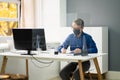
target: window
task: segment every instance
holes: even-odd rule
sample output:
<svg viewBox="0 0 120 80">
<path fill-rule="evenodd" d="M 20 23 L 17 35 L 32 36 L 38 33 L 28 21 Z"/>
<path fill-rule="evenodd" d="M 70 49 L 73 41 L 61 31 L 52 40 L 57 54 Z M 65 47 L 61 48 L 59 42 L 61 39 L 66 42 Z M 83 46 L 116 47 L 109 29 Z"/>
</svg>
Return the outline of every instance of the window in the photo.
<svg viewBox="0 0 120 80">
<path fill-rule="evenodd" d="M 20 0 L 0 0 L 0 36 L 11 36 L 12 34 L 12 28 L 18 28 L 19 27 L 20 19 Z"/>
</svg>

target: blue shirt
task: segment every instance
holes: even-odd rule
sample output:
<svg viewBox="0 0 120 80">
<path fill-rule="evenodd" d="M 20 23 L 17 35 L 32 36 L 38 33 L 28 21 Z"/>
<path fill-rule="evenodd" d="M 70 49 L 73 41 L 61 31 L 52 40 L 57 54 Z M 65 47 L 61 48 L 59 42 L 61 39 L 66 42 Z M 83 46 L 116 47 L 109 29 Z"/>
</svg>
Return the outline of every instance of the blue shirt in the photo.
<svg viewBox="0 0 120 80">
<path fill-rule="evenodd" d="M 96 44 L 90 35 L 83 32 L 82 33 L 80 37 L 76 37 L 74 33 L 70 34 L 63 43 L 63 44 L 58 47 L 58 52 L 62 53 L 61 52 L 62 47 L 63 48 L 67 49 L 70 45 L 70 50 L 72 51 L 76 49 L 77 48 L 81 49 L 82 51 L 83 47 L 83 36 L 85 36 L 86 44 L 88 53 L 97 53 L 98 51 L 96 45 Z"/>
</svg>

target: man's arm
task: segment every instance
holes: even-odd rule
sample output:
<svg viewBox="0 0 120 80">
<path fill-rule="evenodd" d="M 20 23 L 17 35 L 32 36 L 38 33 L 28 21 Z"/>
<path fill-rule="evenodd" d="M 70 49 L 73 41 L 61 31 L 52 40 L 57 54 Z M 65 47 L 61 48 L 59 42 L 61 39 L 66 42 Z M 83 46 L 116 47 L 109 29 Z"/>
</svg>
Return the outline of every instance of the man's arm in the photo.
<svg viewBox="0 0 120 80">
<path fill-rule="evenodd" d="M 88 47 L 88 53 L 97 53 L 98 51 L 97 46 L 96 48 L 96 44 L 90 35 L 88 38 L 87 49 Z"/>
<path fill-rule="evenodd" d="M 66 51 L 69 45 L 70 41 L 70 34 L 63 43 L 63 44 L 58 47 L 58 52 L 62 53 L 66 53 Z"/>
</svg>

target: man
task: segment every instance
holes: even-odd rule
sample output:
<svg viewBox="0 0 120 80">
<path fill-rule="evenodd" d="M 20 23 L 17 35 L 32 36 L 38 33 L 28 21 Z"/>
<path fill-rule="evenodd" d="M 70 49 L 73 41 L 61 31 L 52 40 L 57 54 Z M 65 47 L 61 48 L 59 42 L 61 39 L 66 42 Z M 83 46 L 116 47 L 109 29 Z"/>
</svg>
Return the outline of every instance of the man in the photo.
<svg viewBox="0 0 120 80">
<path fill-rule="evenodd" d="M 81 19 L 77 19 L 72 23 L 73 33 L 68 36 L 62 45 L 58 48 L 58 52 L 65 54 L 68 47 L 70 46 L 70 49 L 73 53 L 74 51 L 74 54 L 82 53 L 83 51 L 83 42 L 85 42 L 87 47 L 87 52 L 90 53 L 97 53 L 98 50 L 97 49 L 96 45 L 94 41 L 90 35 L 83 32 L 84 25 L 84 21 Z M 70 80 L 71 75 L 72 73 L 75 79 L 76 80 L 80 80 L 79 71 L 77 67 L 78 63 L 76 62 L 72 62 L 70 63 L 66 66 L 60 71 L 60 76 L 62 79 L 63 80 Z M 83 69 L 84 72 L 88 70 L 89 70 L 90 66 L 90 61 L 86 61 L 82 63 Z M 85 37 L 85 41 L 83 41 L 83 37 Z"/>
</svg>

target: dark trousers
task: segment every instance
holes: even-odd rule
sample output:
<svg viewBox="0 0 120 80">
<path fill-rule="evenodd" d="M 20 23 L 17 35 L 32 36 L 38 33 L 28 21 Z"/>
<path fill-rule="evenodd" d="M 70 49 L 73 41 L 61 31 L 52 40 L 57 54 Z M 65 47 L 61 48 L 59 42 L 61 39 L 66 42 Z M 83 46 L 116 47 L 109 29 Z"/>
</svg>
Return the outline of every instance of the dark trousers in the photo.
<svg viewBox="0 0 120 80">
<path fill-rule="evenodd" d="M 60 71 L 60 76 L 62 80 L 70 80 L 70 77 L 73 75 L 75 79 L 76 80 L 80 80 L 79 72 L 79 68 L 78 70 L 77 67 L 78 63 L 76 62 L 72 62 L 70 63 L 66 66 Z M 83 70 L 84 72 L 89 70 L 90 66 L 90 61 L 87 61 L 82 63 Z"/>
</svg>

